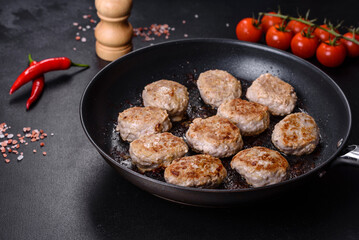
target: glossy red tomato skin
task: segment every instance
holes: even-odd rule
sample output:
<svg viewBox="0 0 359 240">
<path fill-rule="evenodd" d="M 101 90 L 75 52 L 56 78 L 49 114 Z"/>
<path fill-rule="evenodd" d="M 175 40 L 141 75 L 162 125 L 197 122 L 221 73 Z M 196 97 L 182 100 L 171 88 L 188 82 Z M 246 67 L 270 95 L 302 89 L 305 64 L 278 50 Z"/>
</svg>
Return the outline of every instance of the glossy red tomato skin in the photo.
<svg viewBox="0 0 359 240">
<path fill-rule="evenodd" d="M 266 33 L 272 25 L 273 26 L 277 24 L 280 25 L 283 21 L 283 19 L 278 17 L 272 16 L 264 15 L 261 21 L 261 22 L 263 33 Z M 270 12 L 268 13 L 275 14 L 276 14 L 276 12 Z"/>
<path fill-rule="evenodd" d="M 291 41 L 291 51 L 296 55 L 302 58 L 307 59 L 312 57 L 315 55 L 319 40 L 315 35 L 313 35 L 309 38 L 302 34 L 304 33 L 298 32 L 300 33 L 295 34 Z"/>
<path fill-rule="evenodd" d="M 318 47 L 316 52 L 316 56 L 319 62 L 323 65 L 329 67 L 336 67 L 342 64 L 343 63 L 346 56 L 346 50 L 343 44 L 339 42 L 335 45 L 330 45 L 327 40 L 327 42 L 322 42 Z"/>
<path fill-rule="evenodd" d="M 359 45 L 347 40 L 343 39 L 340 40 L 346 48 L 347 52 L 347 55 L 350 57 L 358 57 L 359 55 Z M 350 38 L 353 38 L 353 33 L 349 32 L 347 34 L 346 32 L 343 36 Z M 359 35 L 357 34 L 355 34 L 355 39 L 359 41 Z"/>
<path fill-rule="evenodd" d="M 261 26 L 256 27 L 257 22 L 259 22 L 255 19 L 251 18 L 244 18 L 237 24 L 236 29 L 236 34 L 238 39 L 244 41 L 255 42 L 259 42 L 259 41 L 261 38 L 262 34 L 262 30 Z"/>
<path fill-rule="evenodd" d="M 291 42 L 292 36 L 292 35 L 291 31 L 280 31 L 278 28 L 280 27 L 277 25 L 270 27 L 266 35 L 266 41 L 267 45 L 273 47 L 283 50 L 287 50 L 289 47 Z"/>
<path fill-rule="evenodd" d="M 292 31 L 294 35 L 301 32 L 303 30 L 307 29 L 308 27 L 308 25 L 298 21 L 293 20 L 289 21 L 289 22 L 287 26 L 288 29 Z"/>
<path fill-rule="evenodd" d="M 314 34 L 323 42 L 328 41 L 330 39 L 334 39 L 335 36 L 334 35 L 327 32 L 321 29 L 317 28 L 314 30 Z M 329 30 L 330 28 L 325 24 L 319 26 L 323 28 L 324 28 Z M 337 31 L 336 29 L 335 32 L 339 33 L 338 29 Z"/>
</svg>

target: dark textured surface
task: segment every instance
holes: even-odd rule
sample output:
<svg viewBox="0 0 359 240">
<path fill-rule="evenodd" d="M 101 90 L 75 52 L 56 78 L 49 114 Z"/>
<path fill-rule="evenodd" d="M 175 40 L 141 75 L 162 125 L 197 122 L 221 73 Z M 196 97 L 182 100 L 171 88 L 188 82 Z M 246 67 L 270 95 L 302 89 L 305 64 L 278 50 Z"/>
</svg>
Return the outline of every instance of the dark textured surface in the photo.
<svg viewBox="0 0 359 240">
<path fill-rule="evenodd" d="M 138 189 L 118 175 L 102 158 L 92 146 L 82 130 L 78 112 L 81 95 L 88 82 L 106 63 L 97 58 L 94 49 L 93 31 L 80 32 L 87 38 L 87 43 L 75 42 L 76 28 L 71 24 L 78 21 L 82 26 L 91 25 L 81 17 L 85 14 L 95 15 L 93 1 L 6 1 L 2 0 L 0 14 L 0 48 L 1 52 L 0 91 L 0 121 L 12 126 L 11 132 L 17 133 L 25 126 L 44 129 L 48 133 L 54 132 L 55 136 L 46 138 L 47 157 L 32 153 L 32 147 L 23 148 L 25 158 L 19 163 L 13 156 L 10 164 L 0 161 L 0 239 L 212 239 L 236 238 L 253 239 L 357 239 L 359 235 L 359 205 L 359 178 L 358 169 L 344 166 L 332 169 L 320 179 L 272 201 L 230 209 L 211 209 L 188 207 L 164 201 Z M 296 8 L 303 13 L 310 7 L 312 17 L 322 20 L 326 17 L 334 22 L 344 20 L 345 25 L 359 25 L 356 1 L 327 2 L 329 1 L 253 1 L 244 3 L 240 1 L 135 1 L 130 19 L 133 27 L 141 27 L 156 23 L 167 23 L 176 29 L 170 36 L 170 40 L 181 39 L 186 33 L 190 37 L 212 37 L 235 38 L 234 29 L 237 21 L 256 12 L 276 9 L 279 4 L 283 12 L 296 14 Z M 30 111 L 26 112 L 25 105 L 31 86 L 26 86 L 10 97 L 8 91 L 12 83 L 26 65 L 28 53 L 32 53 L 35 60 L 56 56 L 66 56 L 77 62 L 90 64 L 91 68 L 84 71 L 77 69 L 47 74 L 45 91 L 40 100 Z M 315 60 L 311 60 L 337 82 L 348 98 L 353 114 L 353 128 L 348 144 L 359 143 L 359 101 L 356 92 L 359 87 L 359 59 L 347 59 L 341 67 L 330 69 L 320 66 Z M 136 37 L 133 41 L 135 50 L 151 44 Z M 156 39 L 153 43 L 165 41 L 164 37 Z"/>
</svg>

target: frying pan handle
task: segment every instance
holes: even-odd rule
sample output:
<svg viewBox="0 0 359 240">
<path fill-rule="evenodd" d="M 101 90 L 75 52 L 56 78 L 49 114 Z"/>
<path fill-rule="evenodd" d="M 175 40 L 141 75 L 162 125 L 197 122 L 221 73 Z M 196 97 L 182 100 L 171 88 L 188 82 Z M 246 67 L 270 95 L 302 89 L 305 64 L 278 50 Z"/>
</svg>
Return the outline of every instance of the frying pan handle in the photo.
<svg viewBox="0 0 359 240">
<path fill-rule="evenodd" d="M 347 147 L 349 151 L 345 154 L 338 157 L 333 163 L 333 165 L 340 165 L 342 164 L 349 165 L 357 167 L 359 167 L 359 146 L 357 145 L 351 145 Z"/>
</svg>

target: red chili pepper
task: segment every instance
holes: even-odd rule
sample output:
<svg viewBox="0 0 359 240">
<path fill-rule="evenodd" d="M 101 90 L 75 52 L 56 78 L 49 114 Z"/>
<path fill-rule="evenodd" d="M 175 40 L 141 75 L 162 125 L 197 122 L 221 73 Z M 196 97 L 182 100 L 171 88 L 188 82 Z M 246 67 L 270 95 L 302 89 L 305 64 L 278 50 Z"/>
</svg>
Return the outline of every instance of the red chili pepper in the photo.
<svg viewBox="0 0 359 240">
<path fill-rule="evenodd" d="M 41 94 L 43 90 L 45 82 L 44 79 L 44 75 L 42 74 L 37 78 L 33 80 L 31 95 L 27 101 L 26 106 L 27 109 L 28 111 L 31 105 L 31 104 L 37 100 Z M 30 66 L 35 65 L 38 63 L 32 59 L 30 54 L 29 53 L 29 58 Z"/>
<path fill-rule="evenodd" d="M 65 70 L 71 67 L 71 66 L 82 67 L 89 67 L 89 65 L 72 63 L 69 58 L 64 57 L 61 57 L 57 58 L 51 58 L 43 60 L 34 65 L 29 66 L 26 70 L 21 73 L 12 86 L 10 90 L 10 94 L 11 94 L 25 84 L 36 78 L 44 73 L 56 70 Z"/>
</svg>

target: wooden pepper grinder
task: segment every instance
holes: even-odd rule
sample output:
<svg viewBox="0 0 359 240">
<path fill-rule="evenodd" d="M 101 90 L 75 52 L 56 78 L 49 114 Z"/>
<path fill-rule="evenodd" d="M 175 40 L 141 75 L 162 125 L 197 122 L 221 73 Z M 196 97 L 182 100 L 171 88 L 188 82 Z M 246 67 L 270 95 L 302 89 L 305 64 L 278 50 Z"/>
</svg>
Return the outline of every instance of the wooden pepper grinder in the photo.
<svg viewBox="0 0 359 240">
<path fill-rule="evenodd" d="M 107 61 L 112 61 L 126 54 L 132 50 L 132 41 L 133 29 L 132 25 L 128 21 L 132 5 L 132 0 L 95 0 L 95 4 L 97 11 L 98 16 L 101 20 L 97 25 L 95 30 L 96 46 L 96 52 L 99 57 Z"/>
</svg>

